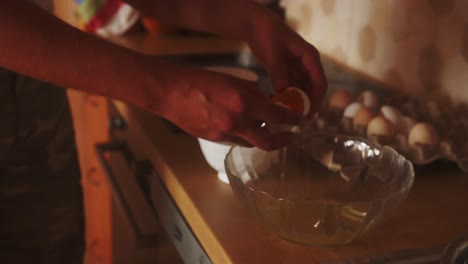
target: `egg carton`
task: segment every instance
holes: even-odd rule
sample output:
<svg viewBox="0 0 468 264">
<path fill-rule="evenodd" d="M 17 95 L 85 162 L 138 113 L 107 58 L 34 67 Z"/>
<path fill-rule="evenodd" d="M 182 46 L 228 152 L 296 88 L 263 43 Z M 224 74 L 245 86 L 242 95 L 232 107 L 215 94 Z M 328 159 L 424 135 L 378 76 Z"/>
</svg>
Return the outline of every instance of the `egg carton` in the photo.
<svg viewBox="0 0 468 264">
<path fill-rule="evenodd" d="M 456 162 L 464 172 L 468 172 L 468 107 L 464 104 L 455 105 L 449 100 L 436 101 L 432 100 L 416 99 L 408 97 L 380 97 L 368 89 L 354 97 L 348 90 L 336 90 L 329 96 L 311 125 L 312 131 L 336 133 L 353 136 L 363 137 L 377 144 L 391 147 L 415 164 L 422 165 L 430 163 L 438 159 L 444 159 Z"/>
</svg>

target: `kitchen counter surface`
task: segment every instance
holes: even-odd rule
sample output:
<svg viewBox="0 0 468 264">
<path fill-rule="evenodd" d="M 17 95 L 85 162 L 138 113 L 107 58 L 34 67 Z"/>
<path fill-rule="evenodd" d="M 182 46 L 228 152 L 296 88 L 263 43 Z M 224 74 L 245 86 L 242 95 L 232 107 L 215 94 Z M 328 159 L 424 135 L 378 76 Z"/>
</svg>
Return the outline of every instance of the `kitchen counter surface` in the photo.
<svg viewBox="0 0 468 264">
<path fill-rule="evenodd" d="M 211 259 L 215 263 L 318 263 L 354 257 L 372 256 L 409 249 L 441 246 L 462 234 L 468 233 L 468 175 L 462 173 L 455 164 L 447 162 L 439 162 L 420 168 L 416 168 L 416 179 L 412 189 L 397 214 L 371 232 L 348 245 L 333 247 L 307 247 L 285 241 L 270 233 L 256 222 L 253 216 L 249 215 L 234 195 L 229 186 L 218 180 L 215 173 L 205 161 L 195 138 L 182 133 L 175 133 L 159 118 L 137 108 L 118 101 L 112 101 L 127 122 L 132 134 L 145 149 L 145 155 L 149 157 L 173 198 L 200 242 Z M 155 39 L 147 40 L 139 38 L 139 41 L 125 40 L 116 40 L 120 44 L 149 54 L 164 54 L 165 45 L 171 54 L 181 53 L 184 48 L 181 43 L 177 49 L 170 41 L 164 44 Z M 203 53 L 213 47 L 220 53 L 235 49 L 246 49 L 244 44 L 221 40 L 216 44 L 203 44 L 204 40 L 191 40 L 198 44 L 190 45 L 191 53 Z"/>
<path fill-rule="evenodd" d="M 396 215 L 370 233 L 349 245 L 326 248 L 301 246 L 284 241 L 271 234 L 257 223 L 247 212 L 231 191 L 230 187 L 217 179 L 216 174 L 205 162 L 196 139 L 188 135 L 173 133 L 162 120 L 146 112 L 119 102 L 114 102 L 117 107 L 143 145 L 151 147 L 148 154 L 170 193 L 208 254 L 214 263 L 316 263 L 352 257 L 375 255 L 407 249 L 440 246 L 464 233 L 468 233 L 468 212 L 466 202 L 468 198 L 468 175 L 463 175 L 456 166 L 450 163 L 437 163 L 416 170 L 416 179 L 412 189 L 407 198 Z"/>
</svg>

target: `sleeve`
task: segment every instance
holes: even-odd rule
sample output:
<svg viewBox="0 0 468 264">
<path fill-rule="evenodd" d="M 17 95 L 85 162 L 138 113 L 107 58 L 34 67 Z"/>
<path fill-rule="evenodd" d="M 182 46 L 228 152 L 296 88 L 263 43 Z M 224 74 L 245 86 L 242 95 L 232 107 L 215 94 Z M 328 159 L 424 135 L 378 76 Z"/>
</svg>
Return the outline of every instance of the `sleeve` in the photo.
<svg viewBox="0 0 468 264">
<path fill-rule="evenodd" d="M 99 35 L 103 37 L 109 37 L 122 35 L 136 24 L 140 17 L 139 12 L 120 0 L 75 0 L 77 7 L 77 16 L 78 26 L 85 31 L 90 33 Z"/>
</svg>

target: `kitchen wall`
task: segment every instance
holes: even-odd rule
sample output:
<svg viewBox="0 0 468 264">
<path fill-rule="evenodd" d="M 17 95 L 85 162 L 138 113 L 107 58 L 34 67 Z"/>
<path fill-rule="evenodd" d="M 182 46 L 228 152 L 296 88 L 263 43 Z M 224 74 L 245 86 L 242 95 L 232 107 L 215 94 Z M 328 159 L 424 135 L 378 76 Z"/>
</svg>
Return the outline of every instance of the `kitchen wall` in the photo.
<svg viewBox="0 0 468 264">
<path fill-rule="evenodd" d="M 413 95 L 421 94 L 432 95 L 443 93 L 451 96 L 456 100 L 468 101 L 468 0 L 283 0 L 282 5 L 286 7 L 286 14 L 289 24 L 323 53 L 353 68 L 389 84 L 392 88 Z"/>
</svg>

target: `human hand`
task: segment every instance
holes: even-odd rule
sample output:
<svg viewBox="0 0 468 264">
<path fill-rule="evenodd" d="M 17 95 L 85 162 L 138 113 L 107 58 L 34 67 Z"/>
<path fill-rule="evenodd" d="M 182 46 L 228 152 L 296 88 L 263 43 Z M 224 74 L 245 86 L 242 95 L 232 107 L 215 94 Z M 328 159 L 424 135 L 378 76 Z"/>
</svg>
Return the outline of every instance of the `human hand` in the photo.
<svg viewBox="0 0 468 264">
<path fill-rule="evenodd" d="M 165 79 L 169 84 L 158 93 L 158 99 L 152 110 L 174 123 L 187 132 L 194 136 L 217 142 L 230 142 L 244 146 L 255 146 L 265 150 L 272 150 L 280 148 L 288 144 L 292 136 L 290 132 L 271 133 L 262 123 L 277 124 L 299 125 L 303 120 L 302 116 L 275 104 L 265 95 L 261 91 L 255 83 L 224 74 L 210 71 L 173 65 L 166 73 L 170 76 Z"/>
<path fill-rule="evenodd" d="M 292 86 L 302 89 L 307 93 L 311 102 L 311 108 L 308 117 L 313 117 L 318 110 L 325 94 L 327 87 L 327 82 L 317 49 L 307 42 L 277 17 L 266 12 L 258 12 L 255 18 L 254 28 L 251 35 L 247 41 L 253 54 L 264 66 L 268 72 L 272 81 L 273 88 L 278 92 Z"/>
</svg>

